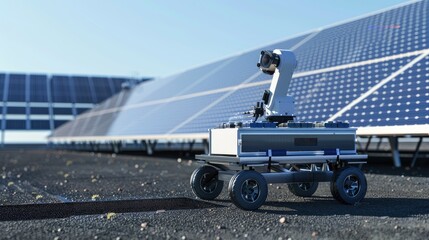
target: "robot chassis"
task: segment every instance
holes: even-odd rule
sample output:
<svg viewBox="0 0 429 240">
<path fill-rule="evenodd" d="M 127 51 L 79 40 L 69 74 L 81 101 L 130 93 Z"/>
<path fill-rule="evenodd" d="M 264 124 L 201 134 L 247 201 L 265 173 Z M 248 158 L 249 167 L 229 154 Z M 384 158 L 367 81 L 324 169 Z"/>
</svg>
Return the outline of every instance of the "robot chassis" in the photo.
<svg viewBox="0 0 429 240">
<path fill-rule="evenodd" d="M 273 76 L 269 91 L 265 90 L 262 99 L 248 114 L 253 114 L 254 121 L 250 123 L 224 123 L 218 128 L 210 129 L 209 154 L 205 155 L 197 155 L 196 159 L 204 165 L 193 171 L 190 181 L 193 192 L 198 197 L 205 200 L 215 199 L 221 192 L 225 181 L 229 182 L 228 189 L 231 200 L 238 207 L 245 210 L 255 210 L 264 204 L 268 193 L 268 183 L 287 183 L 290 191 L 295 195 L 301 197 L 311 197 L 317 189 L 319 182 L 330 182 L 330 190 L 334 198 L 340 202 L 347 204 L 354 204 L 362 200 L 366 194 L 367 186 L 365 175 L 356 165 L 366 163 L 367 155 L 358 155 L 356 151 L 356 129 L 348 127 L 348 123 L 337 122 L 317 123 L 294 122 L 294 106 L 293 97 L 286 94 L 297 62 L 295 56 L 291 51 L 275 49 L 274 51 L 262 51 L 257 66 L 265 73 Z M 259 117 L 263 117 L 263 121 L 257 121 Z"/>
</svg>

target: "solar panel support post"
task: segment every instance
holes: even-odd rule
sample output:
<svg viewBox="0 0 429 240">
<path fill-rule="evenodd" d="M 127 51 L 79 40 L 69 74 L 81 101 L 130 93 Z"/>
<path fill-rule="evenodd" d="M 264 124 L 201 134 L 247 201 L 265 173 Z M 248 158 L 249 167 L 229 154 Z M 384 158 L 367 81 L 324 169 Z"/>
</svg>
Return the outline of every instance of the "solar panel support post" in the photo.
<svg viewBox="0 0 429 240">
<path fill-rule="evenodd" d="M 379 138 L 378 144 L 377 142 L 376 150 L 379 151 L 380 149 L 380 147 L 384 138 L 385 137 L 381 136 Z"/>
<path fill-rule="evenodd" d="M 195 144 L 195 140 L 190 140 L 189 143 L 189 150 L 190 152 L 193 151 L 193 148 Z"/>
<path fill-rule="evenodd" d="M 143 140 L 142 143 L 144 147 L 145 145 L 145 149 L 148 155 L 153 155 L 157 142 L 156 140 L 150 141 L 152 140 Z"/>
<path fill-rule="evenodd" d="M 366 144 L 364 152 L 365 151 L 367 154 L 369 146 L 371 142 L 373 136 L 371 136 L 373 135 L 369 136 Z"/>
<path fill-rule="evenodd" d="M 411 166 L 412 169 L 415 165 L 419 154 L 421 143 L 422 145 L 423 138 L 421 135 L 419 138 L 419 142 L 418 142 L 414 153 L 413 156 Z"/>
<path fill-rule="evenodd" d="M 396 167 L 401 167 L 401 162 L 398 145 L 398 137 L 396 136 L 392 136 L 390 137 L 389 138 L 390 146 L 391 148 L 394 165 Z"/>
<path fill-rule="evenodd" d="M 202 142 L 204 150 L 204 154 L 209 154 L 209 144 L 207 139 L 203 139 Z"/>
<path fill-rule="evenodd" d="M 121 142 L 119 141 L 117 142 L 113 142 L 111 143 L 111 147 L 114 153 L 119 153 L 119 152 L 121 149 Z"/>
</svg>

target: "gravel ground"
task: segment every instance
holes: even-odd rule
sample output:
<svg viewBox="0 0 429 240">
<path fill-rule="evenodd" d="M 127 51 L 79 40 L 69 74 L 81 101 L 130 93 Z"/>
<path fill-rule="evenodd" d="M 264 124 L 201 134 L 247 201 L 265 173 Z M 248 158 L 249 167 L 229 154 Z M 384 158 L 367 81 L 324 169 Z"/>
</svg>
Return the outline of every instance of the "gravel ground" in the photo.
<svg viewBox="0 0 429 240">
<path fill-rule="evenodd" d="M 270 185 L 267 203 L 257 211 L 243 211 L 232 205 L 225 189 L 216 201 L 202 201 L 195 199 L 189 185 L 189 176 L 198 165 L 188 159 L 166 158 L 78 152 L 34 150 L 1 150 L 0 155 L 0 238 L 23 239 L 156 239 L 356 239 L 429 239 L 429 233 L 429 172 L 429 168 L 403 169 L 393 169 L 389 166 L 366 166 L 365 170 L 368 183 L 368 191 L 365 200 L 355 206 L 340 204 L 331 197 L 328 184 L 320 184 L 315 196 L 310 198 L 301 198 L 293 196 L 284 184 Z"/>
</svg>

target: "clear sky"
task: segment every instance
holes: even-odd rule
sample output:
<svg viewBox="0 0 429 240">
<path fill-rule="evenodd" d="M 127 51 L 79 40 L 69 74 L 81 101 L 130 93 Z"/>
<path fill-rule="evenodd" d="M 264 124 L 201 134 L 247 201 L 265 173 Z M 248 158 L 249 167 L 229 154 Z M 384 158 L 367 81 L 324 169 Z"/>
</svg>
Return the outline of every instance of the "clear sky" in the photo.
<svg viewBox="0 0 429 240">
<path fill-rule="evenodd" d="M 234 54 L 271 43 L 307 31 L 405 2 L 405 0 L 266 0 L 262 1 L 250 0 L 214 0 L 210 1 L 166 0 L 159 1 L 127 0 L 72 0 L 68 1 L 52 0 L 0 0 L 0 72 L 24 72 L 129 76 L 133 77 L 146 76 L 165 76 Z"/>
</svg>

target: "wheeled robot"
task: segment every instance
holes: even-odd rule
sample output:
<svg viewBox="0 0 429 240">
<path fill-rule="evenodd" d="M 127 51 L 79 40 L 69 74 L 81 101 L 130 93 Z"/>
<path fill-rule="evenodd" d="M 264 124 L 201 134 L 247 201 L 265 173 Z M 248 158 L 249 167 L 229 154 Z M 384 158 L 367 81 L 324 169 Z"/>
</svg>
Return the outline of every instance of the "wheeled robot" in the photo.
<svg viewBox="0 0 429 240">
<path fill-rule="evenodd" d="M 255 210 L 265 203 L 268 193 L 268 183 L 287 183 L 289 189 L 294 195 L 302 197 L 311 197 L 317 189 L 319 182 L 330 182 L 330 190 L 334 199 L 347 204 L 354 204 L 362 200 L 366 194 L 367 184 L 365 176 L 357 165 L 366 163 L 367 155 L 359 155 L 356 151 L 356 128 L 350 128 L 348 123 L 342 122 L 328 122 L 322 123 L 296 122 L 294 114 L 294 100 L 287 93 L 297 62 L 292 51 L 276 49 L 273 51 L 262 51 L 257 66 L 265 73 L 273 76 L 269 90 L 265 90 L 262 99 L 248 114 L 252 114 L 252 121 L 223 123 L 218 127 L 209 130 L 209 153 L 205 155 L 197 155 L 196 159 L 204 165 L 194 171 L 190 180 L 192 189 L 196 196 L 205 200 L 215 199 L 222 191 L 224 182 L 228 182 L 228 189 L 231 200 L 237 207 L 247 210 Z"/>
</svg>

